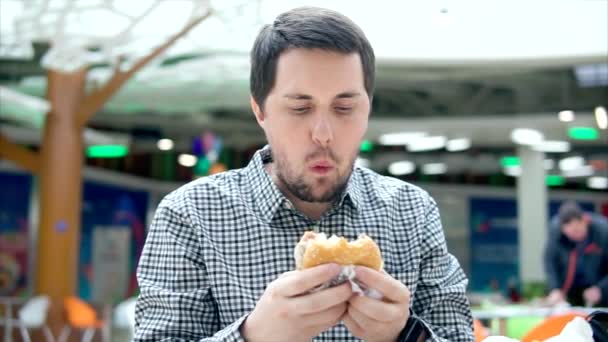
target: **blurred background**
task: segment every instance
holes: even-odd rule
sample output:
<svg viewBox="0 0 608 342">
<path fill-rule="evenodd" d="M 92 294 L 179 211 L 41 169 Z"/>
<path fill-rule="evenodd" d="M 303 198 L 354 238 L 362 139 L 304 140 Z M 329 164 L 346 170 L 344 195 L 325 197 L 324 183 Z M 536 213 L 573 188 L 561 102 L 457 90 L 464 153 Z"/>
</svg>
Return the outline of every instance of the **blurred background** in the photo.
<svg viewBox="0 0 608 342">
<path fill-rule="evenodd" d="M 193 179 L 245 166 L 255 151 L 266 143 L 263 132 L 257 125 L 249 107 L 249 50 L 262 24 L 271 23 L 280 12 L 302 5 L 328 7 L 346 14 L 364 30 L 377 55 L 377 80 L 369 128 L 357 163 L 377 172 L 411 182 L 430 192 L 438 203 L 449 248 L 468 275 L 470 296 L 476 306 L 523 301 L 529 303 L 546 294 L 541 257 L 549 221 L 564 200 L 575 200 L 587 211 L 608 215 L 608 0 L 538 1 L 333 1 L 67 0 L 0 0 L 0 296 L 13 315 L 36 294 L 49 294 L 52 302 L 69 306 L 62 298 L 71 296 L 91 305 L 105 325 L 95 339 L 129 340 L 129 300 L 137 296 L 136 266 L 154 210 L 164 195 Z M 50 309 L 58 321 L 64 315 Z"/>
</svg>

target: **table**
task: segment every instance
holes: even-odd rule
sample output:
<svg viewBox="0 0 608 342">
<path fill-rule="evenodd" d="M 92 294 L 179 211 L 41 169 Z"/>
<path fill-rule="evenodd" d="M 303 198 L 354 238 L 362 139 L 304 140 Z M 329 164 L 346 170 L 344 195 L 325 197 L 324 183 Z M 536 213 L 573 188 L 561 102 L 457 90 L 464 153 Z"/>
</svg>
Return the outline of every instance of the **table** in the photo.
<svg viewBox="0 0 608 342">
<path fill-rule="evenodd" d="M 472 310 L 473 317 L 480 320 L 487 319 L 498 319 L 499 323 L 499 334 L 505 336 L 507 319 L 519 317 L 534 316 L 545 318 L 550 316 L 567 313 L 576 312 L 586 315 L 598 310 L 608 311 L 608 308 L 599 308 L 577 307 L 566 306 L 546 307 L 541 307 L 522 305 L 510 305 L 505 307 L 498 307 L 491 309 L 476 309 Z"/>
</svg>

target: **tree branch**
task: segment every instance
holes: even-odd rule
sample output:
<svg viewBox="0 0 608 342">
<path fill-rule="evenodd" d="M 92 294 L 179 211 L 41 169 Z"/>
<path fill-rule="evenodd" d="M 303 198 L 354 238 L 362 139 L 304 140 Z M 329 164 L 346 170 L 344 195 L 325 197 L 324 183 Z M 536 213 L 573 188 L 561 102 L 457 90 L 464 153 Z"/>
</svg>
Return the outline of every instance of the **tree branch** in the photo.
<svg viewBox="0 0 608 342">
<path fill-rule="evenodd" d="M 40 161 L 39 154 L 24 147 L 20 145 L 11 142 L 5 137 L 0 134 L 0 156 L 12 161 L 21 167 L 29 171 L 33 174 L 38 174 L 40 167 Z"/>
<path fill-rule="evenodd" d="M 86 96 L 78 111 L 78 124 L 84 126 L 97 111 L 123 86 L 125 82 L 129 79 L 138 71 L 155 58 L 163 53 L 179 39 L 184 36 L 197 25 L 211 15 L 211 9 L 207 13 L 193 20 L 185 26 L 177 33 L 163 44 L 159 46 L 149 54 L 138 61 L 129 70 L 122 72 L 118 67 L 108 82 L 101 88 L 92 92 Z"/>
</svg>

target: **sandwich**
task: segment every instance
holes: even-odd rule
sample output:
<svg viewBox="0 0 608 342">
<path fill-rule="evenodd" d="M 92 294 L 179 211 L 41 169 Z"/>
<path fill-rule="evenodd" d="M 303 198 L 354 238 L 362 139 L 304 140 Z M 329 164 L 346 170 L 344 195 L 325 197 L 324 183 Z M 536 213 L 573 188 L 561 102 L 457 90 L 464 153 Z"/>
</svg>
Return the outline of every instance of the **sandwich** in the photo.
<svg viewBox="0 0 608 342">
<path fill-rule="evenodd" d="M 383 267 L 383 262 L 379 247 L 371 238 L 362 233 L 356 240 L 349 242 L 343 237 L 333 235 L 329 238 L 323 233 L 317 233 L 310 231 L 306 231 L 295 248 L 294 255 L 296 262 L 296 269 L 301 270 L 328 263 L 335 263 L 344 266 L 364 266 L 380 271 Z"/>
</svg>

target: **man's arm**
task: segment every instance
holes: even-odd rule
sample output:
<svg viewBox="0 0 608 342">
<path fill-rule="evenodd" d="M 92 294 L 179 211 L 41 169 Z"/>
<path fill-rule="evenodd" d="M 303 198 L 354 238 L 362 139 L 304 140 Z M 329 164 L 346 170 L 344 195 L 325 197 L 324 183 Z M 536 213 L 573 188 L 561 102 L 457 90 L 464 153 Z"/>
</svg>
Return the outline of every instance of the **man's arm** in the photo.
<svg viewBox="0 0 608 342">
<path fill-rule="evenodd" d="M 550 224 L 550 228 L 544 250 L 543 262 L 547 280 L 547 285 L 550 290 L 560 290 L 562 285 L 559 278 L 558 271 L 558 243 L 560 232 L 559 223 L 552 220 Z"/>
<path fill-rule="evenodd" d="M 413 298 L 412 308 L 414 313 L 425 325 L 429 333 L 428 338 L 433 341 L 449 342 L 460 341 L 474 341 L 472 328 L 473 324 L 469 301 L 466 296 L 467 279 L 455 258 L 447 252 L 447 247 L 441 225 L 438 209 L 436 204 L 430 197 L 426 207 L 426 221 L 421 231 L 421 261 L 419 282 Z"/>
<path fill-rule="evenodd" d="M 608 293 L 608 270 L 608 251 L 608 221 L 602 218 L 598 219 L 598 229 L 603 229 L 603 234 L 600 234 L 602 238 L 599 242 L 602 255 L 600 270 L 604 270 L 603 278 L 602 276 L 599 281 L 596 285 L 601 289 L 602 302 L 607 303 Z"/>
<path fill-rule="evenodd" d="M 220 327 L 217 308 L 211 294 L 209 281 L 199 242 L 199 237 L 191 222 L 182 199 L 172 193 L 160 203 L 148 233 L 138 268 L 138 281 L 141 292 L 136 305 L 136 314 L 135 341 L 185 340 L 190 341 L 242 341 L 239 328 L 245 316 L 226 327 Z"/>
<path fill-rule="evenodd" d="M 602 303 L 608 303 L 608 270 L 608 253 L 608 227 L 605 227 L 606 231 L 605 230 L 606 234 L 600 242 L 600 247 L 602 251 L 602 259 L 600 262 L 600 270 L 604 270 L 603 277 L 600 274 L 600 281 L 596 284 L 600 289 L 602 296 Z"/>
</svg>

